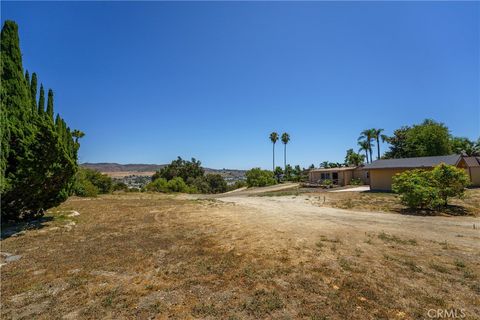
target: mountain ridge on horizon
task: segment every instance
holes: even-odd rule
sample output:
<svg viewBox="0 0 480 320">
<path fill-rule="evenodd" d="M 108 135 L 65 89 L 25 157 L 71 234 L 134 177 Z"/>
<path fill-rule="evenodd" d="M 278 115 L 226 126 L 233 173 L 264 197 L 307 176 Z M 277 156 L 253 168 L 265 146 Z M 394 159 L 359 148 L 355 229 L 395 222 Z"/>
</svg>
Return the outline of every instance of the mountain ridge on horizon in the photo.
<svg viewBox="0 0 480 320">
<path fill-rule="evenodd" d="M 123 164 L 112 162 L 102 162 L 96 163 L 86 162 L 79 165 L 82 167 L 97 170 L 101 172 L 145 172 L 156 171 L 168 165 L 166 164 Z M 243 173 L 247 170 L 235 169 L 225 169 L 227 168 L 219 169 L 209 168 L 203 167 L 206 173 L 216 172 Z"/>
</svg>

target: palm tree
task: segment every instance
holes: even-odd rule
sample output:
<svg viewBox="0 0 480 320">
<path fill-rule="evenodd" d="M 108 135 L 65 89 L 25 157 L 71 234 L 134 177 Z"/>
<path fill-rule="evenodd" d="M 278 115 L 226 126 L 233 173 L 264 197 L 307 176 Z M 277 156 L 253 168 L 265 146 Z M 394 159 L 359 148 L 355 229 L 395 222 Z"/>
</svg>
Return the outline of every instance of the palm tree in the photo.
<svg viewBox="0 0 480 320">
<path fill-rule="evenodd" d="M 290 137 L 288 133 L 283 133 L 281 137 L 281 140 L 284 145 L 284 169 L 286 172 L 286 146 L 289 141 L 290 141 Z"/>
<path fill-rule="evenodd" d="M 78 139 L 84 137 L 85 135 L 85 133 L 79 130 L 75 129 L 71 134 L 73 135 L 71 136 L 75 138 L 75 143 L 78 143 Z"/>
<path fill-rule="evenodd" d="M 278 133 L 274 132 L 273 131 L 270 135 L 270 139 L 273 145 L 273 168 L 272 170 L 274 173 L 275 169 L 275 144 L 278 140 Z"/>
<path fill-rule="evenodd" d="M 386 140 L 387 136 L 381 133 L 385 130 L 384 129 L 377 129 L 372 129 L 372 130 L 374 134 L 373 138 L 376 140 L 377 144 L 377 160 L 380 159 L 380 139 L 381 139 L 383 143 Z"/>
<path fill-rule="evenodd" d="M 359 152 L 365 151 L 367 165 L 369 162 L 368 152 L 369 150 L 371 151 L 369 142 L 366 140 L 362 140 L 358 142 L 358 144 L 360 147 Z"/>
<path fill-rule="evenodd" d="M 372 162 L 373 161 L 372 150 L 373 145 L 372 142 L 374 139 L 375 134 L 375 130 L 373 129 L 366 129 L 362 131 L 360 136 L 357 141 L 361 141 L 362 140 L 367 142 L 368 144 L 368 150 L 370 157 L 370 162 Z"/>
</svg>

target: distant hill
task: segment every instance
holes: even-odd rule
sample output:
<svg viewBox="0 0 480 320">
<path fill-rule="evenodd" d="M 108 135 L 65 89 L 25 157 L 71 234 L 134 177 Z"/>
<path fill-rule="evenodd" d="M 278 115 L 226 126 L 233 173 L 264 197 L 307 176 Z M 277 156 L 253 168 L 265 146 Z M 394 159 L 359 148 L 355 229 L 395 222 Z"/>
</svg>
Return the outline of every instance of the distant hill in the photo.
<svg viewBox="0 0 480 320">
<path fill-rule="evenodd" d="M 101 172 L 149 172 L 156 171 L 167 165 L 147 164 L 129 164 L 107 163 L 84 163 L 79 166 L 87 168 L 97 170 Z"/>
<path fill-rule="evenodd" d="M 157 171 L 166 166 L 165 164 L 129 164 L 107 163 L 84 163 L 79 166 L 99 171 L 103 173 L 108 173 L 109 175 L 116 176 L 114 173 L 118 173 L 122 176 L 127 175 L 134 175 L 138 172 L 138 175 L 153 174 L 153 172 Z M 214 173 L 221 174 L 225 178 L 241 178 L 245 176 L 245 170 L 229 169 L 218 169 L 204 168 L 206 173 Z"/>
</svg>

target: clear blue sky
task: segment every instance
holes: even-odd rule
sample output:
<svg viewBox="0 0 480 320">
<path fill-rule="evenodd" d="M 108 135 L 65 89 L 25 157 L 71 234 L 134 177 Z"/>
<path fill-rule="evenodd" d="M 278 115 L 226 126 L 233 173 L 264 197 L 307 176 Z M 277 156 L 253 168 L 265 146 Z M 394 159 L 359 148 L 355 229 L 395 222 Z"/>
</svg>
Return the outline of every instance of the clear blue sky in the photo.
<svg viewBox="0 0 480 320">
<path fill-rule="evenodd" d="M 345 150 L 356 146 L 357 134 L 363 129 L 373 127 L 385 128 L 388 134 L 400 126 L 414 124 L 428 117 L 446 123 L 454 135 L 476 139 L 480 134 L 480 51 L 480 4 L 476 2 L 416 2 L 399 3 L 377 2 L 350 3 L 316 2 L 253 2 L 245 3 L 223 2 L 139 2 L 44 2 L 1 2 L 2 20 L 13 19 L 19 24 L 24 67 L 39 74 L 40 81 L 55 90 L 55 107 L 71 126 L 85 131 L 79 156 L 80 162 L 166 163 L 178 156 L 199 158 L 205 166 L 217 168 L 249 168 L 254 166 L 271 167 L 271 145 L 267 137 L 272 130 L 289 132 L 292 140 L 288 147 L 289 163 L 306 166 L 324 161 L 343 161 Z M 282 163 L 282 145 L 277 145 L 277 163 Z"/>
</svg>

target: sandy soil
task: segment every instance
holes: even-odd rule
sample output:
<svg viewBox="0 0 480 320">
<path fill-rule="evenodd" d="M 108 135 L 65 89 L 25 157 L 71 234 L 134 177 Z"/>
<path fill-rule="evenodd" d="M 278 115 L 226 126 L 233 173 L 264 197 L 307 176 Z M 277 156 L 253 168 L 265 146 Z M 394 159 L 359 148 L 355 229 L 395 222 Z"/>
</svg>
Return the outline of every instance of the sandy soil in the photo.
<svg viewBox="0 0 480 320">
<path fill-rule="evenodd" d="M 379 232 L 384 231 L 389 233 L 435 241 L 444 241 L 464 247 L 469 250 L 480 250 L 480 218 L 472 217 L 447 217 L 431 216 L 423 217 L 395 214 L 388 214 L 381 212 L 366 212 L 323 207 L 315 205 L 322 200 L 313 196 L 259 197 L 231 197 L 218 198 L 222 201 L 234 203 L 248 208 L 242 216 L 242 220 L 259 222 L 265 227 L 283 230 L 305 237 L 327 231 L 331 233 L 344 232 L 351 235 L 358 234 L 362 235 L 366 232 Z"/>
</svg>

